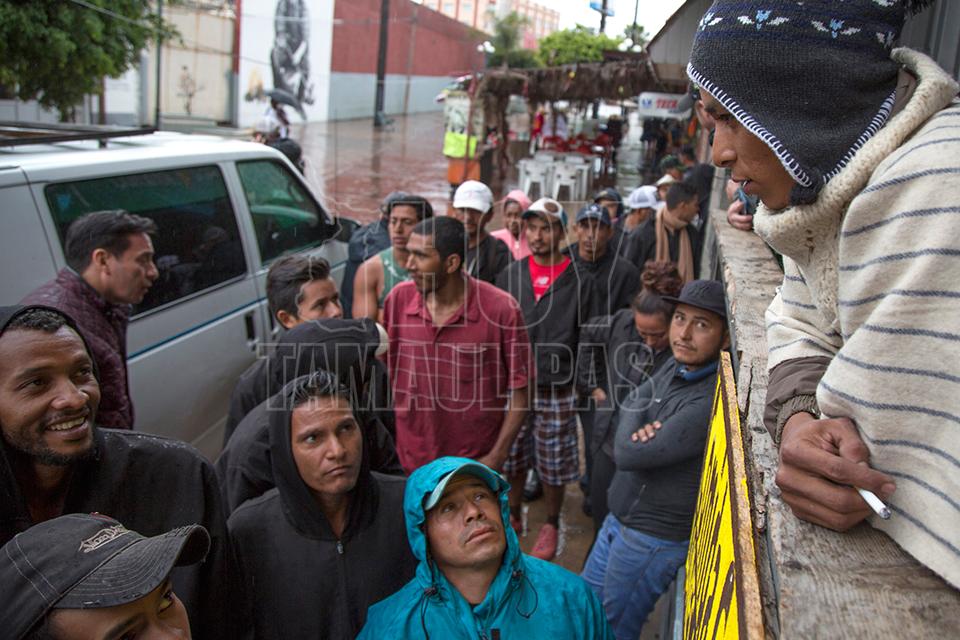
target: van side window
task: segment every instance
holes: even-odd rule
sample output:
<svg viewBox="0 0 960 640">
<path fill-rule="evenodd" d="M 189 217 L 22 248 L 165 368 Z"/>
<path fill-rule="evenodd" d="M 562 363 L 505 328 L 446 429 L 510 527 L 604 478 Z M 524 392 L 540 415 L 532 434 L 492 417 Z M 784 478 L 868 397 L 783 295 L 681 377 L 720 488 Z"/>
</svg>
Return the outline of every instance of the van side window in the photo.
<svg viewBox="0 0 960 640">
<path fill-rule="evenodd" d="M 282 163 L 272 160 L 238 161 L 237 167 L 253 222 L 263 265 L 283 254 L 317 246 L 331 235 L 335 229 L 327 223 L 325 214 L 310 194 L 293 174 Z"/>
<path fill-rule="evenodd" d="M 218 166 L 201 166 L 171 170 L 51 184 L 45 188 L 45 195 L 62 244 L 69 224 L 88 212 L 120 208 L 152 219 L 159 229 L 154 239 L 155 261 L 160 275 L 143 300 L 134 310 L 135 315 L 241 276 L 246 272 L 246 264 L 235 215 L 221 171 Z"/>
</svg>

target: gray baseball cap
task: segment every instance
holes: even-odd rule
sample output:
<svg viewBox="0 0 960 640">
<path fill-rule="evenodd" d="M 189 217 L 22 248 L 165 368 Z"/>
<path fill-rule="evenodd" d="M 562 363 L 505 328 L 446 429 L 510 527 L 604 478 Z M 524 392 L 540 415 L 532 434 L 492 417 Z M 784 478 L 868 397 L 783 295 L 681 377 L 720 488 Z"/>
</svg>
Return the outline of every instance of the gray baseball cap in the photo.
<svg viewBox="0 0 960 640">
<path fill-rule="evenodd" d="M 204 559 L 210 547 L 210 536 L 201 525 L 184 526 L 153 537 L 146 537 L 128 529 L 114 519 L 98 514 L 70 514 L 40 523 L 14 537 L 0 550 L 0 599 L 3 603 L 0 625 L 7 637 L 21 639 L 53 609 L 95 609 L 122 605 L 142 598 L 161 585 L 175 566 L 194 564 Z"/>
</svg>

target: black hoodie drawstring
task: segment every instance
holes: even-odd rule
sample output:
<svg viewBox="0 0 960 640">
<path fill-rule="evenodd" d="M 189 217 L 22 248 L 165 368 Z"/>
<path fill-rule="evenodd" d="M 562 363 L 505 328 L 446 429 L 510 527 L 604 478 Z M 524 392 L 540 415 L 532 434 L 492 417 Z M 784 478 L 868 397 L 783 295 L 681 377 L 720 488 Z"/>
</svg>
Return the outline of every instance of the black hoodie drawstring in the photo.
<svg viewBox="0 0 960 640">
<path fill-rule="evenodd" d="M 539 602 L 539 595 L 534 585 L 527 575 L 526 572 L 521 569 L 515 569 L 512 574 L 512 578 L 516 579 L 520 578 L 528 584 L 534 596 L 534 602 L 532 610 L 528 613 L 524 613 L 519 609 L 523 598 L 519 598 L 515 608 L 516 612 L 524 618 L 529 619 L 537 610 Z M 523 584 L 521 581 L 520 589 L 522 597 L 522 589 Z"/>
<path fill-rule="evenodd" d="M 430 636 L 425 623 L 425 616 L 426 608 L 429 603 L 429 599 L 439 593 L 439 589 L 436 585 L 436 578 L 434 574 L 434 566 L 428 555 L 426 562 L 430 571 L 431 582 L 431 586 L 423 590 L 421 595 L 420 614 L 420 620 L 425 640 L 430 640 Z"/>
</svg>

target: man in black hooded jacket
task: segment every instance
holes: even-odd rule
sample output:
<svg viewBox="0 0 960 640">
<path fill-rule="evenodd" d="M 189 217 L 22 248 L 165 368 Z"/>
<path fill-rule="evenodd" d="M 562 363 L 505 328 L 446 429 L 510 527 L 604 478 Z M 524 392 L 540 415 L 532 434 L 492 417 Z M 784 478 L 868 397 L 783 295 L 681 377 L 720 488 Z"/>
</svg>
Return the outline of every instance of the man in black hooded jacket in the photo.
<svg viewBox="0 0 960 640">
<path fill-rule="evenodd" d="M 355 320 L 326 319 L 302 323 L 285 332 L 282 340 L 260 370 L 259 382 L 251 382 L 243 394 L 234 393 L 235 402 L 261 401 L 242 419 L 215 463 L 227 513 L 231 512 L 246 500 L 259 496 L 275 486 L 269 442 L 269 417 L 275 408 L 284 406 L 281 392 L 286 382 L 319 369 L 330 371 L 350 390 L 367 446 L 371 469 L 393 475 L 402 473 L 393 438 L 383 423 L 384 414 L 390 414 L 386 370 L 374 356 L 381 342 L 376 324 L 370 319 Z M 269 394 L 260 399 L 260 393 Z"/>
<path fill-rule="evenodd" d="M 413 575 L 417 564 L 405 539 L 403 507 L 404 479 L 370 471 L 363 434 L 351 408 L 350 393 L 329 371 L 319 370 L 290 382 L 282 391 L 282 405 L 269 413 L 270 446 L 276 487 L 239 507 L 228 520 L 252 604 L 253 634 L 257 640 L 285 640 L 295 638 L 353 640 L 364 624 L 368 607 L 400 589 Z"/>
<path fill-rule="evenodd" d="M 172 575 L 175 591 L 187 608 L 194 637 L 236 639 L 243 628 L 244 610 L 235 557 L 228 536 L 218 486 L 212 466 L 190 445 L 156 435 L 95 427 L 100 393 L 93 360 L 73 320 L 56 309 L 39 306 L 0 307 L 0 417 L 0 546 L 31 526 L 64 514 L 98 512 L 117 519 L 146 536 L 160 535 L 174 528 L 200 523 L 210 533 L 211 549 L 204 563 L 175 569 Z"/>
</svg>

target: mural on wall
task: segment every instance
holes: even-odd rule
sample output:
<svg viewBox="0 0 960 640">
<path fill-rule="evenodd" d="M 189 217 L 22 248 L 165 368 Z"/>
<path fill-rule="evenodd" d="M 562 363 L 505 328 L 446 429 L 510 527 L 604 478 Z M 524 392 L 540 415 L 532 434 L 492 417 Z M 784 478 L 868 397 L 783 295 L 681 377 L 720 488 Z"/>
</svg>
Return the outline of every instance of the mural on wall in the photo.
<svg viewBox="0 0 960 640">
<path fill-rule="evenodd" d="M 303 104 L 314 104 L 313 87 L 310 77 L 309 43 L 310 29 L 309 15 L 305 0 L 279 0 L 275 9 L 274 24 L 274 38 L 271 59 L 274 88 L 284 90 L 293 95 Z"/>
<path fill-rule="evenodd" d="M 270 102 L 272 97 L 282 104 L 291 106 L 305 120 L 325 120 L 327 116 L 327 95 L 329 88 L 330 51 L 334 0 L 244 0 L 241 21 L 241 54 L 240 75 L 242 102 L 240 106 L 240 125 L 249 127 L 266 114 L 274 115 Z"/>
</svg>

